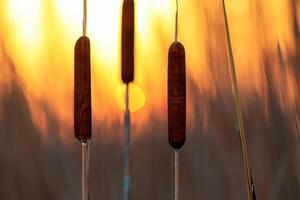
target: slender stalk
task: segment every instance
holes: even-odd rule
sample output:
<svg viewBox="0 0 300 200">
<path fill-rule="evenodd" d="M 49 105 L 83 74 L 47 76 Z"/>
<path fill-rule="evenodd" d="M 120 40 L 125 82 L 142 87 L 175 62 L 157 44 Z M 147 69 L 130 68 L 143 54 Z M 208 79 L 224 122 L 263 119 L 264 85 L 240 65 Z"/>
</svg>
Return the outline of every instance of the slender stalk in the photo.
<svg viewBox="0 0 300 200">
<path fill-rule="evenodd" d="M 89 150 L 90 148 L 89 141 L 82 141 L 82 182 L 82 200 L 88 200 L 90 199 L 89 194 Z M 87 20 L 87 0 L 83 0 L 83 31 L 83 36 L 86 36 Z"/>
<path fill-rule="evenodd" d="M 123 187 L 123 200 L 129 200 L 130 198 L 131 183 L 130 166 L 130 128 L 131 130 L 130 124 L 130 120 L 129 101 L 129 86 L 127 83 L 126 86 L 125 104 L 126 104 L 125 114 L 124 119 L 125 117 L 125 136 L 124 155 L 124 168 Z"/>
<path fill-rule="evenodd" d="M 231 76 L 234 94 L 236 108 L 239 125 L 239 130 L 241 143 L 243 160 L 244 169 L 244 173 L 246 185 L 247 188 L 246 188 L 248 200 L 252 200 L 251 187 L 251 182 L 249 162 L 247 150 L 247 146 L 245 132 L 243 117 L 238 88 L 238 84 L 236 75 L 236 71 L 233 53 L 229 28 L 227 15 L 226 11 L 225 0 L 222 0 L 223 12 L 224 13 L 225 25 L 229 55 Z"/>
<path fill-rule="evenodd" d="M 89 182 L 88 184 L 89 178 L 89 146 L 90 146 L 88 141 L 86 142 L 82 142 L 82 200 L 89 200 Z"/>
<path fill-rule="evenodd" d="M 179 27 L 178 29 L 179 26 L 178 17 L 179 14 L 177 13 L 179 12 L 178 5 L 178 0 L 176 0 L 176 7 L 175 22 L 175 40 L 177 43 L 178 39 L 178 34 L 179 30 L 178 32 Z"/>
<path fill-rule="evenodd" d="M 175 150 L 175 161 L 174 159 L 175 163 L 174 162 L 175 170 L 175 179 L 174 183 L 175 189 L 174 187 L 175 191 L 174 189 L 175 195 L 175 200 L 179 200 L 179 150 Z"/>
<path fill-rule="evenodd" d="M 87 0 L 83 0 L 83 36 L 86 36 L 87 24 Z"/>
<path fill-rule="evenodd" d="M 175 174 L 174 179 L 175 177 L 174 184 L 174 196 L 175 200 L 179 200 L 179 150 L 175 150 L 174 164 L 175 170 L 174 169 Z M 178 18 L 179 13 L 179 9 L 178 0 L 176 0 L 176 5 L 175 22 L 175 41 L 178 42 L 179 28 L 179 16 Z"/>
</svg>

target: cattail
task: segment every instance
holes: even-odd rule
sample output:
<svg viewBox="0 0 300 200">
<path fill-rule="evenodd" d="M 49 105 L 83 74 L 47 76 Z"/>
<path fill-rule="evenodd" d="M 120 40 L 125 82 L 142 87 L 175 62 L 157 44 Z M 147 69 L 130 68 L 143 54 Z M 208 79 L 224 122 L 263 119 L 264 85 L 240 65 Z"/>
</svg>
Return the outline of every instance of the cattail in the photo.
<svg viewBox="0 0 300 200">
<path fill-rule="evenodd" d="M 75 137 L 81 142 L 82 150 L 82 200 L 89 200 L 89 151 L 90 147 L 89 142 L 91 138 L 92 126 L 91 99 L 91 78 L 90 55 L 90 39 L 86 36 L 87 24 L 87 0 L 83 0 L 83 30 L 82 28 L 83 35 L 77 40 L 75 45 L 74 66 L 74 127 Z"/>
<path fill-rule="evenodd" d="M 186 138 L 186 73 L 185 54 L 185 50 L 183 45 L 178 40 L 178 4 L 178 0 L 176 0 L 176 4 L 175 33 L 175 41 L 171 45 L 169 49 L 168 56 L 168 137 L 169 143 L 174 149 L 175 154 L 174 161 L 175 172 L 174 177 L 174 199 L 179 200 L 179 149 L 184 145 Z"/>
<path fill-rule="evenodd" d="M 122 36 L 121 53 L 122 59 L 121 63 L 122 67 L 122 80 L 125 85 L 126 83 L 126 95 L 125 102 L 126 106 L 124 118 L 125 122 L 124 133 L 125 133 L 124 156 L 124 166 L 123 189 L 123 200 L 129 200 L 131 195 L 130 196 L 131 190 L 131 182 L 130 165 L 131 161 L 130 150 L 130 137 L 131 131 L 130 122 L 129 99 L 129 83 L 134 81 L 134 31 L 135 33 L 134 24 L 134 18 L 135 20 L 134 11 L 134 0 L 124 0 L 123 4 L 122 17 Z"/>
<path fill-rule="evenodd" d="M 122 19 L 122 48 L 121 46 L 122 52 L 122 81 L 126 84 L 133 82 L 134 78 L 134 17 L 134 1 L 132 0 L 124 0 L 123 6 Z"/>
<path fill-rule="evenodd" d="M 184 47 L 181 43 L 176 41 L 177 42 L 173 42 L 169 49 L 168 64 L 168 131 L 169 143 L 173 148 L 178 149 L 184 145 L 186 137 L 186 74 L 185 55 L 185 51 Z"/>
<path fill-rule="evenodd" d="M 76 138 L 83 142 L 87 142 L 91 137 L 91 130 L 92 126 L 91 115 L 91 89 L 90 66 L 90 42 L 87 36 L 81 36 L 77 41 L 75 47 L 75 57 L 74 64 L 75 62 L 74 72 L 75 76 L 74 77 L 74 129 Z"/>
</svg>

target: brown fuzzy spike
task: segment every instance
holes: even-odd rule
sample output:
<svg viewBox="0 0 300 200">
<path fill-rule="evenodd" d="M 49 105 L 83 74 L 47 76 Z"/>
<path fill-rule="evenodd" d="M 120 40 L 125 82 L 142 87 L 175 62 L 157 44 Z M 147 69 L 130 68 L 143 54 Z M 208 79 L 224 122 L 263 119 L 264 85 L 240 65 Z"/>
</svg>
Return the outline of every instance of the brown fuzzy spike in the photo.
<svg viewBox="0 0 300 200">
<path fill-rule="evenodd" d="M 168 132 L 169 142 L 172 147 L 176 149 L 180 148 L 184 145 L 186 137 L 186 75 L 185 54 L 185 50 L 183 45 L 179 42 L 175 42 L 169 47 L 168 66 Z"/>
<path fill-rule="evenodd" d="M 90 65 L 90 42 L 88 37 L 82 35 L 77 41 L 75 46 L 74 75 L 74 127 L 75 135 L 81 142 L 85 142 L 91 138 L 92 121 L 91 118 L 91 88 Z"/>
<path fill-rule="evenodd" d="M 134 1 L 132 0 L 125 0 L 123 4 L 122 23 L 122 53 L 122 80 L 126 85 L 134 80 Z"/>
</svg>

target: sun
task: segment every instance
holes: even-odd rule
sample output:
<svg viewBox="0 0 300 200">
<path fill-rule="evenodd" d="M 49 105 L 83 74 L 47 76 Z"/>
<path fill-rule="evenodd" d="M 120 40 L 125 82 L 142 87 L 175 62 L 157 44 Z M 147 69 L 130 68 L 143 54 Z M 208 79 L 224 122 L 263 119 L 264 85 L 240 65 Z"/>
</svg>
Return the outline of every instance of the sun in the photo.
<svg viewBox="0 0 300 200">
<path fill-rule="evenodd" d="M 134 84 L 130 84 L 129 87 L 129 108 L 130 112 L 136 112 L 140 110 L 140 109 L 144 107 L 146 100 L 145 94 L 141 88 Z M 125 98 L 126 86 L 124 85 L 122 85 L 117 88 L 115 96 L 115 99 L 119 107 L 123 110 L 125 110 Z"/>
</svg>

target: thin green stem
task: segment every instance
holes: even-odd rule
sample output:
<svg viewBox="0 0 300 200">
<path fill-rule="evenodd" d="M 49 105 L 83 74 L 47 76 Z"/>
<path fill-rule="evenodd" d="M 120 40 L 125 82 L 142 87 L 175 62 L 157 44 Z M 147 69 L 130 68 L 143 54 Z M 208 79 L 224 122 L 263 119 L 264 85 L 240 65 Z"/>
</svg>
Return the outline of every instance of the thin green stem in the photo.
<svg viewBox="0 0 300 200">
<path fill-rule="evenodd" d="M 251 187 L 251 182 L 249 162 L 247 148 L 246 138 L 244 125 L 242 109 L 241 106 L 237 80 L 236 71 L 233 53 L 229 28 L 227 15 L 226 11 L 225 0 L 222 0 L 223 12 L 224 13 L 225 25 L 229 55 L 231 76 L 234 94 L 236 108 L 239 126 L 240 139 L 241 143 L 242 153 L 243 159 L 244 173 L 246 185 L 247 188 L 246 188 L 248 200 L 252 200 Z"/>
</svg>

